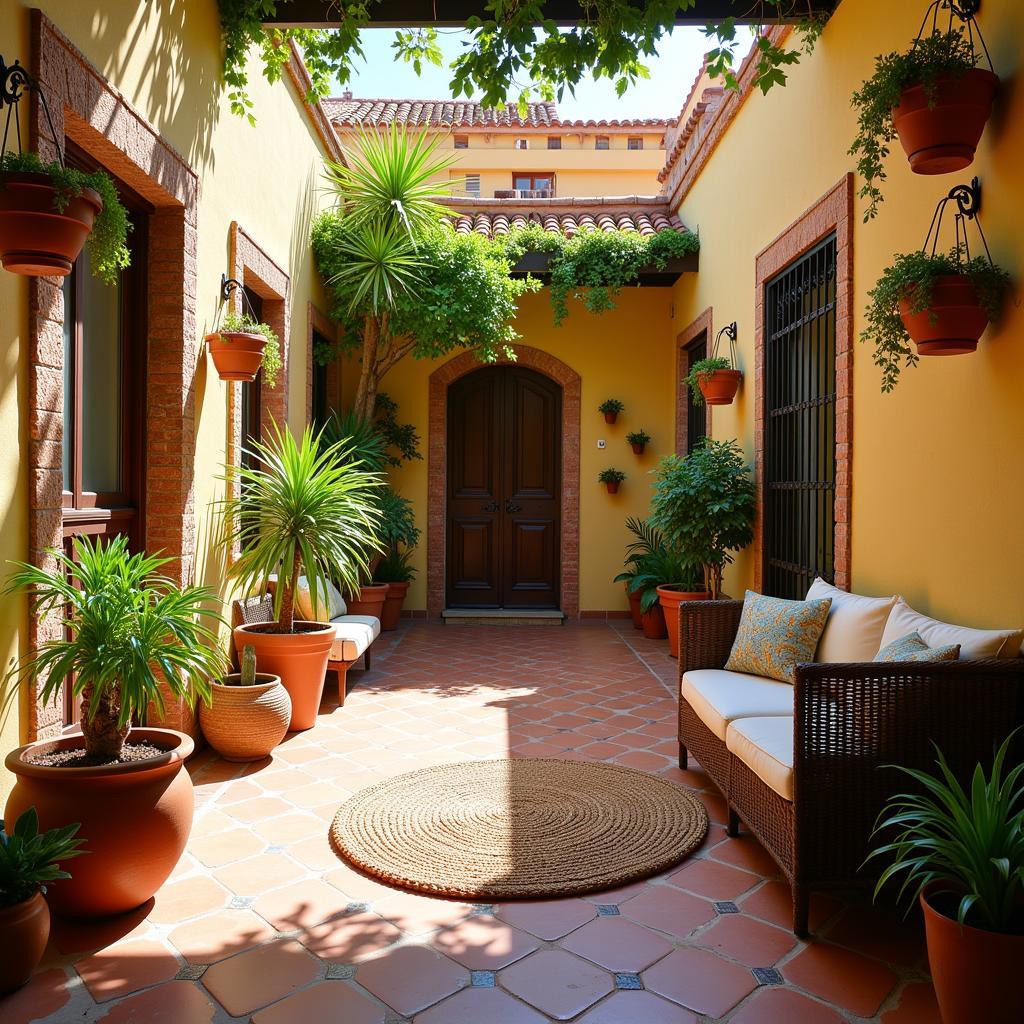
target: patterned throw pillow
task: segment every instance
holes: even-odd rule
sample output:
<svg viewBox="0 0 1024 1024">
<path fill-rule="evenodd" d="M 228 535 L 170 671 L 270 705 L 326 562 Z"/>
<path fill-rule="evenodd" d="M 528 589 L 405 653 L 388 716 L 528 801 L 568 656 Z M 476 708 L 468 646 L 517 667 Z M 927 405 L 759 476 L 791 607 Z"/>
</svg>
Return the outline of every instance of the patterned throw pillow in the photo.
<svg viewBox="0 0 1024 1024">
<path fill-rule="evenodd" d="M 792 683 L 795 664 L 812 662 L 829 613 L 831 598 L 806 601 L 787 600 L 763 595 L 747 590 L 739 626 L 725 669 L 748 673 Z"/>
<path fill-rule="evenodd" d="M 343 597 L 329 580 L 327 583 L 328 591 L 328 607 L 323 606 L 323 595 L 322 591 L 318 593 L 317 607 L 314 609 L 311 597 L 310 586 L 306 576 L 300 575 L 298 579 L 295 597 L 295 606 L 298 617 L 307 621 L 327 622 L 339 616 L 345 615 L 347 610 Z"/>
<path fill-rule="evenodd" d="M 922 662 L 959 660 L 960 644 L 953 644 L 932 648 L 927 645 L 919 633 L 915 631 L 901 637 L 882 648 L 874 658 L 875 662 Z"/>
</svg>

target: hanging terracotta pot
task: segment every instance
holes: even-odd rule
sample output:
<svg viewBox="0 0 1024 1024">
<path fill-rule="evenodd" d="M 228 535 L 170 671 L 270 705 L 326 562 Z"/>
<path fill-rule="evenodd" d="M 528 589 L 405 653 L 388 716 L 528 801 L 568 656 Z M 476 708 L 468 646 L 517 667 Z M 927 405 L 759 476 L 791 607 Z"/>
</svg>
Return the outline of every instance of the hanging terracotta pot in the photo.
<svg viewBox="0 0 1024 1024">
<path fill-rule="evenodd" d="M 639 592 L 631 592 L 627 583 L 626 588 L 628 603 L 634 629 L 643 629 L 642 616 L 640 605 L 641 597 Z"/>
<path fill-rule="evenodd" d="M 639 456 L 644 454 L 646 443 L 635 443 L 631 445 L 633 453 Z"/>
<path fill-rule="evenodd" d="M 940 76 L 930 96 L 920 84 L 904 90 L 899 103 L 893 110 L 893 123 L 914 172 L 920 174 L 943 174 L 963 169 L 973 162 L 975 151 L 990 115 L 999 78 L 988 69 L 974 68 L 960 74 Z"/>
<path fill-rule="evenodd" d="M 611 424 L 616 423 L 618 413 L 613 411 L 614 412 L 604 412 L 604 418 L 606 423 Z"/>
<path fill-rule="evenodd" d="M 240 685 L 241 673 L 227 675 L 222 682 L 211 682 L 212 699 L 209 705 L 201 704 L 199 714 L 202 730 L 208 742 L 226 761 L 247 762 L 266 758 L 283 739 L 290 723 L 292 710 L 290 697 L 278 676 L 259 672 L 254 685 Z"/>
<path fill-rule="evenodd" d="M 911 312 L 911 303 L 906 296 L 899 303 L 900 316 L 920 355 L 953 355 L 974 352 L 988 324 L 988 316 L 980 303 L 973 283 L 965 275 L 943 275 L 935 278 L 929 307 L 917 313 Z"/>
<path fill-rule="evenodd" d="M 375 617 L 381 620 L 385 602 L 388 596 L 389 584 L 374 583 L 361 586 L 357 595 L 350 596 L 346 600 L 347 609 L 349 614 Z"/>
<path fill-rule="evenodd" d="M 664 613 L 659 603 L 655 602 L 650 609 L 642 613 L 641 620 L 644 638 L 659 640 L 668 637 Z"/>
<path fill-rule="evenodd" d="M 679 655 L 679 605 L 685 601 L 704 601 L 712 599 L 710 593 L 706 591 L 693 592 L 684 590 L 680 585 L 671 584 L 657 587 L 659 602 L 663 610 L 669 643 L 670 655 L 677 659 Z"/>
<path fill-rule="evenodd" d="M 150 743 L 164 752 L 142 760 L 89 767 L 58 767 L 32 763 L 32 754 L 83 747 L 81 735 L 24 745 L 9 753 L 4 764 L 18 778 L 6 804 L 5 819 L 15 820 L 32 805 L 37 809 L 40 832 L 80 822 L 79 834 L 89 855 L 75 859 L 72 877 L 53 886 L 45 897 L 54 913 L 75 917 L 102 917 L 126 912 L 146 902 L 170 876 L 184 850 L 191 829 L 194 807 L 193 785 L 184 763 L 195 747 L 191 737 L 166 729 L 132 728 L 127 743 Z"/>
<path fill-rule="evenodd" d="M 618 493 L 619 487 L 620 485 L 618 481 L 605 481 L 606 485 L 607 492 L 610 494 L 614 494 Z"/>
<path fill-rule="evenodd" d="M 101 197 L 93 189 L 85 188 L 80 195 L 71 197 L 62 212 L 53 204 L 57 193 L 48 174 L 26 172 L 11 172 L 0 175 L 0 260 L 6 270 L 25 276 L 67 276 L 91 231 L 96 217 L 102 209 Z"/>
<path fill-rule="evenodd" d="M 731 404 L 736 396 L 743 372 L 733 369 L 721 369 L 698 374 L 698 385 L 706 403 L 711 406 Z"/>
<path fill-rule="evenodd" d="M 263 362 L 263 352 L 268 340 L 263 335 L 252 333 L 227 331 L 209 334 L 205 338 L 220 380 L 253 382 Z"/>
<path fill-rule="evenodd" d="M 30 898 L 12 906 L 0 909 L 0 941 L 3 945 L 4 954 L 0 959 L 0 995 L 11 992 L 27 982 L 42 958 L 48 940 L 50 928 L 50 914 L 46 901 L 38 890 Z"/>
<path fill-rule="evenodd" d="M 410 584 L 406 582 L 393 582 L 386 584 L 387 592 L 380 617 L 382 631 L 396 631 L 401 615 L 402 609 Z"/>
</svg>

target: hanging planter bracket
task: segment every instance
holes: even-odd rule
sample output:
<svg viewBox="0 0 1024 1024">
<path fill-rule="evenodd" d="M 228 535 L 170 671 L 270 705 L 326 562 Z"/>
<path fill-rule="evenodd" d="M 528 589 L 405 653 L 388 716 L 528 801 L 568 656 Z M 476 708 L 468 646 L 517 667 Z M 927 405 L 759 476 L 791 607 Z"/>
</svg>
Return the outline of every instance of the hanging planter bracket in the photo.
<svg viewBox="0 0 1024 1024">
<path fill-rule="evenodd" d="M 23 150 L 19 107 L 19 103 L 26 90 L 35 91 L 39 97 L 50 133 L 51 138 L 56 142 L 58 137 L 55 131 L 45 93 L 37 79 L 30 75 L 17 57 L 11 65 L 6 64 L 0 54 L 0 109 L 7 106 L 2 144 L 0 154 L 6 153 L 9 134 L 13 115 L 19 155 Z M 66 167 L 62 147 L 57 145 L 57 157 L 61 166 Z"/>
<path fill-rule="evenodd" d="M 729 339 L 729 359 L 731 367 L 735 370 L 737 365 L 736 356 L 737 322 L 733 321 L 719 330 L 716 335 L 712 346 L 711 357 L 712 359 L 716 358 L 721 338 L 723 334 Z"/>
<path fill-rule="evenodd" d="M 954 218 L 956 251 L 958 262 L 962 263 L 971 259 L 970 248 L 967 233 L 967 221 L 973 221 L 985 250 L 985 255 L 991 265 L 992 259 L 979 217 L 982 197 L 980 178 L 974 177 L 970 183 L 956 185 L 937 203 L 921 252 L 935 255 L 939 239 L 943 216 L 947 206 L 952 200 L 958 208 Z"/>
</svg>

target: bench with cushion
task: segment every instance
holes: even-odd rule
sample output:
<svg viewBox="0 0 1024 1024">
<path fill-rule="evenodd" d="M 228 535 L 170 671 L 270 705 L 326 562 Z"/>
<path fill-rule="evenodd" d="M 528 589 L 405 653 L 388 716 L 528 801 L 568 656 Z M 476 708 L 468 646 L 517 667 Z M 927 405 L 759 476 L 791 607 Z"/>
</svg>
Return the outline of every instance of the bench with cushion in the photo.
<svg viewBox="0 0 1024 1024">
<path fill-rule="evenodd" d="M 888 765 L 933 768 L 936 743 L 956 771 L 964 775 L 979 761 L 991 760 L 994 742 L 1003 739 L 1019 719 L 1024 665 L 1019 655 L 1021 632 L 967 630 L 920 616 L 900 599 L 861 599 L 817 582 L 808 597 L 835 597 L 813 662 L 797 664 L 789 682 L 725 669 L 740 623 L 744 601 L 684 602 L 680 605 L 679 706 L 679 765 L 685 769 L 691 752 L 724 796 L 729 808 L 728 835 L 736 836 L 740 821 L 762 842 L 792 886 L 794 932 L 807 935 L 809 892 L 814 889 L 843 887 L 866 880 L 859 874 L 879 812 L 893 793 L 907 790 L 909 779 Z M 960 660 L 883 662 L 870 659 L 909 630 L 918 632 L 930 648 L 951 642 L 961 644 Z"/>
</svg>

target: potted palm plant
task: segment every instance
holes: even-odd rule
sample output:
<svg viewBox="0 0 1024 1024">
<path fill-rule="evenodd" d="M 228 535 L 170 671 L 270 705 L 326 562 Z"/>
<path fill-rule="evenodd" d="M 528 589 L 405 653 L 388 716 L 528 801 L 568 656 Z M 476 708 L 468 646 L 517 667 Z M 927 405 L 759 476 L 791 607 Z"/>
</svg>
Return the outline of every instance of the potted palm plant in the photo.
<svg viewBox="0 0 1024 1024">
<path fill-rule="evenodd" d="M 3 592 L 28 591 L 35 615 L 57 617 L 63 624 L 58 636 L 25 655 L 6 678 L 8 700 L 27 682 L 38 680 L 38 700 L 47 704 L 60 696 L 66 683 L 81 702 L 81 734 L 31 743 L 11 751 L 4 763 L 17 778 L 5 809 L 10 821 L 34 805 L 43 829 L 63 828 L 77 821 L 90 852 L 71 879 L 54 891 L 49 900 L 54 910 L 76 916 L 104 916 L 130 910 L 150 898 L 175 868 L 189 836 L 194 804 L 192 784 L 183 763 L 193 750 L 193 739 L 180 732 L 145 727 L 149 707 L 163 713 L 166 692 L 189 703 L 210 698 L 209 678 L 221 674 L 225 660 L 217 644 L 214 593 L 200 586 L 179 587 L 158 572 L 169 560 L 129 551 L 126 537 L 94 542 L 79 536 L 70 555 L 53 550 L 48 568 L 18 563 Z"/>
<path fill-rule="evenodd" d="M 626 474 L 615 468 L 606 468 L 599 473 L 598 480 L 601 483 L 605 483 L 608 494 L 615 494 L 618 492 L 620 485 L 626 478 Z"/>
<path fill-rule="evenodd" d="M 664 547 L 664 541 L 660 533 L 646 522 L 635 517 L 627 517 L 626 526 L 635 539 L 627 546 L 623 572 L 614 577 L 613 582 L 621 582 L 625 584 L 632 622 L 635 629 L 642 629 L 641 594 L 632 588 L 632 582 L 641 574 L 644 557 Z"/>
<path fill-rule="evenodd" d="M 663 605 L 660 600 L 660 588 L 668 581 L 677 581 L 685 579 L 689 571 L 676 553 L 663 543 L 640 556 L 635 573 L 629 585 L 631 593 L 638 595 L 642 629 L 645 637 L 652 639 L 663 639 L 672 636 Z M 678 628 L 674 632 L 678 637 Z"/>
<path fill-rule="evenodd" d="M 278 336 L 269 326 L 247 313 L 240 314 L 229 311 L 224 317 L 219 330 L 206 336 L 206 341 L 220 380 L 252 382 L 262 367 L 264 382 L 271 388 L 275 387 L 282 364 Z"/>
<path fill-rule="evenodd" d="M 351 589 L 358 585 L 359 572 L 368 570 L 368 555 L 381 549 L 378 537 L 380 514 L 376 494 L 381 478 L 349 459 L 343 440 L 321 449 L 319 439 L 308 427 L 298 443 L 288 430 L 271 423 L 269 442 L 252 444 L 255 465 L 227 467 L 226 479 L 232 489 L 221 505 L 228 526 L 224 538 L 232 549 L 244 539 L 245 543 L 230 570 L 231 577 L 239 581 L 246 593 L 273 593 L 274 622 L 240 625 L 233 630 L 237 650 L 251 644 L 264 671 L 280 676 L 292 702 L 291 730 L 306 730 L 315 724 L 335 630 L 329 622 L 303 622 L 295 617 L 296 592 L 300 576 L 307 577 L 312 607 L 328 605 L 327 581 L 336 580 Z"/>
<path fill-rule="evenodd" d="M 88 851 L 80 849 L 84 840 L 76 838 L 80 825 L 75 823 L 40 833 L 35 807 L 29 807 L 15 822 L 0 820 L 0 934 L 5 952 L 0 959 L 0 995 L 13 991 L 27 981 L 42 957 L 49 937 L 50 915 L 44 897 L 48 883 L 71 878 L 70 874 L 61 867 L 62 863 Z"/>
<path fill-rule="evenodd" d="M 867 859 L 882 858 L 888 862 L 877 883 L 876 896 L 890 880 L 900 882 L 900 896 L 908 894 L 919 903 L 924 915 L 929 962 L 943 1024 L 1014 1024 L 1024 1019 L 1024 991 L 1018 978 L 1024 958 L 1024 763 L 1005 768 L 1014 733 L 999 746 L 988 777 L 980 764 L 975 767 L 969 786 L 963 786 L 939 751 L 937 773 L 896 766 L 917 784 L 914 791 L 893 796 L 880 817 L 876 833 L 886 839 Z"/>
</svg>

